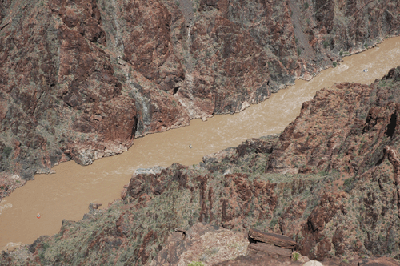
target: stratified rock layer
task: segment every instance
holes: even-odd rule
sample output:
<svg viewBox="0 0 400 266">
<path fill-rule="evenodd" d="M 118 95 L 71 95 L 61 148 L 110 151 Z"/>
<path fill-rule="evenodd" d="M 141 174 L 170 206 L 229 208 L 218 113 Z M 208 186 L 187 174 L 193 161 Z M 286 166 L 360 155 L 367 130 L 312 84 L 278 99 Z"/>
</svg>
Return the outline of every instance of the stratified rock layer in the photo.
<svg viewBox="0 0 400 266">
<path fill-rule="evenodd" d="M 297 245 L 295 241 L 294 241 L 288 237 L 271 233 L 266 232 L 262 232 L 258 230 L 254 229 L 250 229 L 249 233 L 249 237 L 255 241 L 264 242 L 262 243 L 270 244 L 283 248 L 290 249 L 294 249 L 296 245 Z"/>
</svg>

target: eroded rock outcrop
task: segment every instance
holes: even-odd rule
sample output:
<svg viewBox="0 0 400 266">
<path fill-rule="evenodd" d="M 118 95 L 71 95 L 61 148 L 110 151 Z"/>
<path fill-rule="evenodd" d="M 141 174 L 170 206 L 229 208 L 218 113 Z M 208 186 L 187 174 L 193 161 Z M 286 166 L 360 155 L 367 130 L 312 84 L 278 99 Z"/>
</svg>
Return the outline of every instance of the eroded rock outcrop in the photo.
<svg viewBox="0 0 400 266">
<path fill-rule="evenodd" d="M 398 154 L 396 150 L 388 146 L 386 146 L 384 150 L 384 152 L 390 162 L 393 166 L 394 170 L 394 184 L 397 188 L 397 197 L 398 201 L 397 204 L 399 213 L 398 216 L 400 219 L 400 189 L 399 185 L 400 181 L 399 177 L 400 163 L 398 156 Z M 390 130 L 390 129 L 391 128 L 387 129 Z"/>
<path fill-rule="evenodd" d="M 234 232 L 230 230 L 213 226 L 197 223 L 187 230 L 183 230 L 175 229 L 176 232 L 172 233 L 168 238 L 166 243 L 163 248 L 158 254 L 157 258 L 150 263 L 150 265 L 188 265 L 191 263 L 198 261 L 203 261 L 210 265 L 235 257 L 246 254 L 246 249 L 249 243 L 249 242 L 244 233 L 240 232 Z"/>
<path fill-rule="evenodd" d="M 122 193 L 122 201 L 117 201 L 105 210 L 93 210 L 78 222 L 64 221 L 61 230 L 56 236 L 39 238 L 33 245 L 22 247 L 12 253 L 3 253 L 1 260 L 11 264 L 24 264 L 26 257 L 38 264 L 105 264 L 109 263 L 148 264 L 153 260 L 166 264 L 186 258 L 184 264 L 190 260 L 212 261 L 215 250 L 199 250 L 194 253 L 187 252 L 198 247 L 189 239 L 195 224 L 202 223 L 197 227 L 204 233 L 228 235 L 236 240 L 237 233 L 250 235 L 256 243 L 249 244 L 250 257 L 237 257 L 224 262 L 220 265 L 242 265 L 247 262 L 261 265 L 265 254 L 279 265 L 279 260 L 288 259 L 289 253 L 279 248 L 293 248 L 303 256 L 313 260 L 322 261 L 323 265 L 361 265 L 375 262 L 375 257 L 391 254 L 386 263 L 398 263 L 400 251 L 400 226 L 398 202 L 398 187 L 395 183 L 398 163 L 398 120 L 393 119 L 393 114 L 397 114 L 399 81 L 395 78 L 400 69 L 392 69 L 386 77 L 368 86 L 357 84 L 340 84 L 330 89 L 319 92 L 315 98 L 304 105 L 300 116 L 279 136 L 271 136 L 246 141 L 241 145 L 204 158 L 201 164 L 188 167 L 174 163 L 171 167 L 150 171 L 141 171 L 134 175 Z M 273 237 L 257 231 L 269 232 L 288 237 Z M 284 172 L 286 168 L 299 168 L 296 174 Z M 338 125 L 332 129 L 335 120 Z"/>
<path fill-rule="evenodd" d="M 84 158 L 86 150 L 97 151 L 104 154 L 108 149 L 113 153 L 120 153 L 132 144 L 137 120 L 135 101 L 129 98 L 124 91 L 124 86 L 116 77 L 110 55 L 105 52 L 99 45 L 106 45 L 106 38 L 99 9 L 95 1 L 80 2 L 75 4 L 63 1 L 38 2 L 11 1 L 7 15 L 2 21 L 0 48 L 3 63 L 0 72 L 2 76 L 1 91 L 2 106 L 1 125 L 2 133 L 1 140 L 3 155 L 5 149 L 10 151 L 2 159 L 2 170 L 14 171 L 26 179 L 31 178 L 35 172 L 45 172 L 56 163 L 72 158 L 84 165 L 92 162 Z"/>
<path fill-rule="evenodd" d="M 296 242 L 285 236 L 268 232 L 264 232 L 254 229 L 250 229 L 248 234 L 250 242 L 247 248 L 246 256 L 239 256 L 234 260 L 223 261 L 215 265 L 237 266 L 244 265 L 278 265 L 276 266 L 285 265 L 302 265 L 307 259 L 298 258 L 292 259 L 292 252 L 296 245 Z"/>
<path fill-rule="evenodd" d="M 1 123 L 0 152 L 1 170 L 30 180 L 36 172 L 46 173 L 57 163 L 72 159 L 83 165 L 92 163 L 95 159 L 120 153 L 132 145 L 135 136 L 187 125 L 192 118 L 205 118 L 215 114 L 239 112 L 251 104 L 265 100 L 270 94 L 299 78 L 310 79 L 316 72 L 330 66 L 342 56 L 366 49 L 384 37 L 399 34 L 399 5 L 396 0 L 384 1 L 357 0 L 353 1 L 307 1 L 303 0 L 271 1 L 196 1 L 184 0 L 124 1 L 120 0 L 100 1 L 87 0 L 76 2 L 62 0 L 40 1 L 7 0 L 0 3 L 0 119 Z"/>
</svg>

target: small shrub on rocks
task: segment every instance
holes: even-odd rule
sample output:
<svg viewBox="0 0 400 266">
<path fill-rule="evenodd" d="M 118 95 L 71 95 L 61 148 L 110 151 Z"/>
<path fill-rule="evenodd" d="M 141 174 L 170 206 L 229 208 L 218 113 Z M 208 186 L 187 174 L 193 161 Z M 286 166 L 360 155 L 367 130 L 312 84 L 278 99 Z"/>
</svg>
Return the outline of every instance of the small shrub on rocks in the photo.
<svg viewBox="0 0 400 266">
<path fill-rule="evenodd" d="M 196 261 L 191 263 L 187 266 L 203 266 L 205 265 L 201 262 Z"/>
<path fill-rule="evenodd" d="M 293 259 L 294 261 L 298 261 L 299 260 L 300 254 L 298 252 L 294 252 L 293 255 Z"/>
</svg>

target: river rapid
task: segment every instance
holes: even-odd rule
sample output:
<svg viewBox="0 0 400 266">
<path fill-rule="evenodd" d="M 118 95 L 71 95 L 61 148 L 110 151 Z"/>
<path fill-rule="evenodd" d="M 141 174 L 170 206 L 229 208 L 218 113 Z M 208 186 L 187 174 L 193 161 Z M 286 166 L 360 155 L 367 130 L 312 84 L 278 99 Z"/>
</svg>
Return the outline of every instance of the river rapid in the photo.
<svg viewBox="0 0 400 266">
<path fill-rule="evenodd" d="M 20 244 L 29 244 L 42 235 L 52 235 L 58 232 L 64 219 L 78 221 L 87 212 L 89 203 L 101 203 L 106 207 L 108 203 L 120 198 L 121 191 L 136 169 L 157 166 L 167 167 L 173 163 L 188 165 L 199 163 L 204 155 L 214 153 L 228 147 L 237 146 L 246 139 L 280 133 L 299 114 L 302 103 L 312 98 L 318 90 L 343 82 L 370 83 L 386 74 L 389 69 L 400 65 L 400 36 L 386 40 L 373 49 L 347 57 L 336 67 L 325 70 L 309 82 L 297 80 L 294 85 L 280 91 L 261 104 L 254 105 L 242 112 L 234 115 L 218 115 L 205 122 L 198 120 L 192 120 L 190 126 L 150 135 L 135 140 L 134 145 L 126 152 L 121 155 L 96 160 L 92 165 L 83 167 L 72 161 L 61 164 L 53 168 L 56 174 L 48 175 L 35 175 L 35 180 L 27 182 L 25 186 L 17 189 L 0 203 L 0 249 L 11 249 Z M 36 217 L 39 212 L 42 218 Z"/>
</svg>

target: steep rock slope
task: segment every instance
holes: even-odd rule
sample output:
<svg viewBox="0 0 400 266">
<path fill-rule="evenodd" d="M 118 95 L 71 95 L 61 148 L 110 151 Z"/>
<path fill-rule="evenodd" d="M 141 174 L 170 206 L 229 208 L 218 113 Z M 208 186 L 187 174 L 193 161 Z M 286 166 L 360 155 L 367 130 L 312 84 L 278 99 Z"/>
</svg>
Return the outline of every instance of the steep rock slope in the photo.
<svg viewBox="0 0 400 266">
<path fill-rule="evenodd" d="M 104 153 L 117 151 L 122 146 L 131 146 L 135 129 L 136 113 L 135 103 L 123 90 L 123 86 L 115 76 L 110 57 L 94 43 L 105 43 L 105 33 L 101 28 L 101 17 L 95 1 L 78 5 L 55 3 L 45 3 L 41 1 L 12 1 L 8 10 L 8 16 L 2 19 L 0 51 L 2 64 L 0 72 L 2 81 L 1 85 L 1 125 L 2 169 L 20 173 L 23 178 L 31 178 L 35 172 L 46 171 L 57 162 L 65 160 L 71 157 L 84 164 L 90 163 L 90 158 L 79 158 L 81 151 L 78 146 L 82 144 Z"/>
<path fill-rule="evenodd" d="M 179 0 L 130 1 L 126 0 L 97 1 L 91 0 L 73 1 L 61 0 L 7 0 L 0 3 L 0 106 L 1 131 L 0 140 L 1 170 L 17 174 L 28 180 L 37 172 L 47 172 L 56 163 L 72 159 L 83 165 L 91 164 L 95 159 L 122 152 L 132 145 L 134 137 L 189 124 L 189 119 L 241 111 L 250 104 L 265 100 L 269 94 L 293 82 L 295 78 L 311 78 L 313 74 L 329 66 L 343 55 L 361 50 L 387 36 L 399 34 L 399 5 L 396 0 L 384 1 L 357 0 L 351 1 L 276 1 L 203 0 L 199 1 Z"/>
<path fill-rule="evenodd" d="M 93 210 L 78 222 L 64 221 L 60 233 L 51 237 L 41 237 L 32 245 L 23 247 L 13 253 L 3 253 L 1 260 L 5 263 L 24 264 L 28 257 L 31 264 L 112 264 L 116 263 L 140 265 L 167 258 L 177 261 L 193 243 L 189 241 L 171 240 L 171 232 L 191 232 L 198 222 L 214 226 L 215 234 L 219 227 L 245 233 L 251 228 L 283 234 L 297 242 L 296 250 L 311 259 L 340 261 L 353 260 L 356 266 L 360 258 L 385 255 L 400 260 L 399 169 L 399 98 L 396 94 L 400 87 L 400 66 L 383 78 L 368 86 L 360 84 L 339 84 L 330 89 L 319 92 L 314 99 L 304 104 L 301 114 L 281 135 L 249 140 L 236 148 L 230 148 L 213 155 L 204 157 L 201 164 L 189 167 L 175 164 L 154 174 L 135 174 L 122 193 L 122 201 L 117 201 L 105 210 Z M 205 248 L 189 258 L 216 263 L 215 258 L 223 253 Z M 241 242 L 236 249 L 231 246 L 230 254 L 240 255 L 245 244 Z"/>
</svg>

